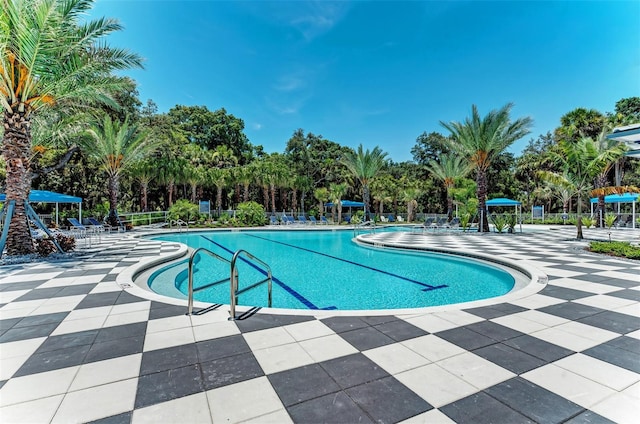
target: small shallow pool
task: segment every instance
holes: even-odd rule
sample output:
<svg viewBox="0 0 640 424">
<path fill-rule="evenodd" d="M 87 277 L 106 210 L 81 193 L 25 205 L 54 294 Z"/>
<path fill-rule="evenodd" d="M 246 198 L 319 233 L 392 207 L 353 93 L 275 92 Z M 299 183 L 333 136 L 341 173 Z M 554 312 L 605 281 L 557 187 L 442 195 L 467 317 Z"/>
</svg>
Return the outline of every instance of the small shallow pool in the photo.
<svg viewBox="0 0 640 424">
<path fill-rule="evenodd" d="M 499 268 L 474 260 L 443 254 L 400 252 L 367 248 L 354 244 L 352 231 L 245 231 L 182 233 L 157 236 L 153 239 L 184 243 L 192 248 L 204 247 L 229 260 L 236 250 L 245 249 L 268 264 L 273 270 L 273 307 L 280 308 L 322 310 L 358 310 L 415 308 L 458 303 L 505 295 L 514 287 L 515 280 L 511 274 Z M 188 289 L 187 260 L 165 266 L 153 272 L 148 282 L 151 289 L 160 294 L 175 297 L 185 297 Z M 201 255 L 194 274 L 194 288 L 229 277 L 229 265 L 205 255 Z M 229 304 L 229 284 L 221 284 L 195 293 L 195 299 L 209 303 Z M 250 262 L 239 260 L 240 288 L 265 278 L 264 272 Z M 240 295 L 238 305 L 267 306 L 266 285 Z"/>
</svg>

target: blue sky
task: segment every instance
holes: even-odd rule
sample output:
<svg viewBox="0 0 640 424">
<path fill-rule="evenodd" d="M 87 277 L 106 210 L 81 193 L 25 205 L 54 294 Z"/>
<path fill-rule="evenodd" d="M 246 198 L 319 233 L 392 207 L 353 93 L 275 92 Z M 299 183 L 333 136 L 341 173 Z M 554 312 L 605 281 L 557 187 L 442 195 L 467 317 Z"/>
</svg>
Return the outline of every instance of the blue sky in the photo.
<svg viewBox="0 0 640 424">
<path fill-rule="evenodd" d="M 515 143 L 511 150 L 518 155 L 529 139 L 558 127 L 560 116 L 578 107 L 593 108 L 602 112 L 613 111 L 616 100 L 640 95 L 640 1 L 339 1 L 97 0 L 91 16 L 116 17 L 126 29 L 107 38 L 111 45 L 128 48 L 145 58 L 145 69 L 126 72 L 137 81 L 141 100 L 154 99 L 162 113 L 177 105 L 205 105 L 211 110 L 222 108 L 245 121 L 245 132 L 253 144 L 262 144 L 267 152 L 282 152 L 294 131 L 300 128 L 347 146 L 381 147 L 395 161 L 409 160 L 416 139 L 423 131 L 447 133 L 438 122 L 463 121 L 470 113 L 472 103 L 477 105 L 482 115 L 509 102 L 515 103 L 511 117 L 530 116 L 535 120 L 531 135 Z"/>
</svg>

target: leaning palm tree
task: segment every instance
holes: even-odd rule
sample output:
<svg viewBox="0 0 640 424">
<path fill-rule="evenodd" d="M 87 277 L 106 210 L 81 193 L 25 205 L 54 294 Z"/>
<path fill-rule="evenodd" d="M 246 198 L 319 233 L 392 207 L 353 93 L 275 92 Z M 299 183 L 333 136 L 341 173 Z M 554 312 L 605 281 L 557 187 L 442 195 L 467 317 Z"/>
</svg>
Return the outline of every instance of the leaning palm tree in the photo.
<svg viewBox="0 0 640 424">
<path fill-rule="evenodd" d="M 377 145 L 371 152 L 368 148 L 365 152 L 361 143 L 356 152 L 349 152 L 344 155 L 342 162 L 362 185 L 365 219 L 369 218 L 369 204 L 370 200 L 369 185 L 371 181 L 383 167 L 387 153 L 383 152 Z"/>
<path fill-rule="evenodd" d="M 487 172 L 495 158 L 517 140 L 528 134 L 533 120 L 528 117 L 520 118 L 511 123 L 509 114 L 513 105 L 510 103 L 497 110 L 492 110 L 484 118 L 480 117 L 476 105 L 472 105 L 472 116 L 463 122 L 439 123 L 450 132 L 453 140 L 450 144 L 451 150 L 467 159 L 472 167 L 476 172 L 478 210 L 481 217 L 485 217 L 487 188 Z M 478 227 L 478 232 L 489 232 L 489 227 L 487 219 L 482 219 L 482 225 Z"/>
<path fill-rule="evenodd" d="M 4 126 L 2 153 L 6 163 L 6 197 L 9 202 L 15 201 L 15 211 L 10 222 L 6 247 L 9 255 L 30 253 L 34 250 L 25 210 L 31 184 L 31 121 L 42 111 L 63 103 L 65 107 L 104 104 L 116 107 L 112 94 L 124 84 L 125 80 L 110 75 L 110 71 L 141 67 L 141 58 L 124 50 L 111 48 L 103 42 L 103 37 L 122 28 L 117 21 L 104 18 L 84 23 L 80 23 L 93 4 L 93 0 L 0 0 L 0 97 Z"/>
<path fill-rule="evenodd" d="M 122 123 L 113 120 L 109 115 L 106 115 L 101 123 L 93 125 L 87 132 L 88 136 L 82 139 L 81 146 L 86 155 L 93 159 L 99 164 L 99 168 L 107 174 L 107 186 L 109 202 L 108 224 L 118 226 L 117 208 L 120 180 L 120 176 L 125 172 L 134 167 L 137 162 L 152 154 L 157 146 L 147 136 L 147 131 L 139 130 L 136 125 L 129 124 L 127 120 Z"/>
<path fill-rule="evenodd" d="M 427 169 L 434 177 L 443 182 L 446 191 L 447 199 L 447 210 L 448 220 L 451 221 L 453 213 L 453 195 L 452 191 L 455 186 L 456 179 L 465 177 L 471 170 L 471 165 L 463 157 L 452 154 L 444 154 L 440 156 L 438 161 L 432 160 L 427 164 Z"/>
</svg>

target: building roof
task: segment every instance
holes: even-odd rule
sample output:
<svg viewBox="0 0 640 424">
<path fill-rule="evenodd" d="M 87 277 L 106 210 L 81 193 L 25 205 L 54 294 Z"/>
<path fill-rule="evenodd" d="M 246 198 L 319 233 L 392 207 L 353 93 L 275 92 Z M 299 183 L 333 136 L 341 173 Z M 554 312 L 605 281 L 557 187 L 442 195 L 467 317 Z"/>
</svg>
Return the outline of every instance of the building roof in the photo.
<svg viewBox="0 0 640 424">
<path fill-rule="evenodd" d="M 626 143 L 629 149 L 625 156 L 640 158 L 640 123 L 633 124 L 614 128 L 612 133 L 607 136 L 608 139 L 620 141 Z"/>
<path fill-rule="evenodd" d="M 41 190 L 31 190 L 29 197 L 29 202 L 34 203 L 82 203 L 82 198 L 64 194 Z M 0 196 L 0 201 L 5 201 L 6 196 L 3 192 Z"/>
</svg>

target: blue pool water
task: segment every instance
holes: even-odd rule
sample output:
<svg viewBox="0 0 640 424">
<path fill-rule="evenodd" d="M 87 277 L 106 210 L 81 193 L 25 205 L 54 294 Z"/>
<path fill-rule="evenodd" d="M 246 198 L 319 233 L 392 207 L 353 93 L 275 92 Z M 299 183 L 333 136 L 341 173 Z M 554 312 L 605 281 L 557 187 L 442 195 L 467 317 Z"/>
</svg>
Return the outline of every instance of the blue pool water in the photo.
<svg viewBox="0 0 640 424">
<path fill-rule="evenodd" d="M 204 247 L 229 260 L 237 249 L 245 249 L 268 264 L 273 270 L 273 308 L 344 310 L 413 308 L 457 303 L 499 296 L 508 292 L 514 287 L 514 278 L 505 271 L 476 261 L 445 255 L 422 253 L 395 252 L 361 247 L 352 242 L 353 231 L 234 231 L 230 232 L 182 233 L 158 236 L 153 239 L 184 243 L 193 248 Z M 177 291 L 186 295 L 188 288 L 186 274 L 187 264 L 186 260 L 154 272 L 149 280 L 151 289 L 161 294 L 175 296 Z M 201 254 L 194 275 L 194 288 L 229 277 L 229 265 Z M 229 284 L 221 284 L 195 293 L 196 300 L 212 303 L 229 304 Z M 238 265 L 241 288 L 265 278 L 264 274 L 247 262 L 240 260 Z M 241 295 L 238 305 L 267 306 L 266 284 Z"/>
</svg>

